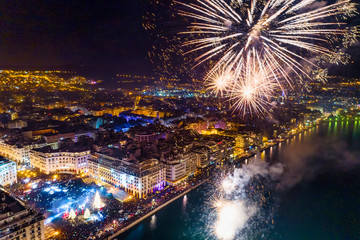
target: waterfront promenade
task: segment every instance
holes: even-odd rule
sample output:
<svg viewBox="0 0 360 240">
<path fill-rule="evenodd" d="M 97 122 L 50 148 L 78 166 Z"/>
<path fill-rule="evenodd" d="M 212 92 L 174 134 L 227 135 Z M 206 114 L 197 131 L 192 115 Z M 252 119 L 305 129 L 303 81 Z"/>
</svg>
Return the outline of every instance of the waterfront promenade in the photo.
<svg viewBox="0 0 360 240">
<path fill-rule="evenodd" d="M 115 233 L 106 239 L 112 240 L 111 239 L 117 240 L 120 235 L 127 231 L 154 214 L 166 206 L 198 187 L 209 180 L 213 175 L 210 174 L 208 178 L 201 180 L 201 182 L 180 193 L 176 196 L 170 199 L 149 212 L 133 222 L 125 226 Z M 266 147 L 258 149 L 256 152 L 251 153 L 236 160 L 237 163 L 241 162 L 245 162 L 245 160 L 254 157 L 257 153 L 261 152 L 278 144 L 287 139 L 290 139 L 304 132 L 309 130 L 319 124 L 320 123 L 318 123 L 311 126 L 305 128 L 299 129 L 291 134 L 285 138 L 280 140 L 277 140 L 272 144 Z"/>
<path fill-rule="evenodd" d="M 210 177 L 208 178 L 203 180 L 199 183 L 194 186 L 193 186 L 181 193 L 177 196 L 162 204 L 150 212 L 146 214 L 132 223 L 123 228 L 111 236 L 106 239 L 110 240 L 118 240 L 120 235 L 138 224 L 147 218 L 151 216 L 160 210 L 176 200 L 181 197 L 200 186 L 204 183 L 208 181 Z"/>
<path fill-rule="evenodd" d="M 250 236 L 247 238 L 276 240 L 280 238 L 285 239 L 292 239 L 296 236 L 301 236 L 301 239 L 312 239 L 314 233 L 321 239 L 333 239 L 333 236 L 339 236 L 343 239 L 356 239 L 359 234 L 358 222 L 356 218 L 344 218 L 344 216 L 352 216 L 358 209 L 356 199 L 360 199 L 358 194 L 348 194 L 358 192 L 354 189 L 359 188 L 356 178 L 359 174 L 359 165 L 353 167 L 357 169 L 340 168 L 345 165 L 349 166 L 343 154 L 344 150 L 356 159 L 360 138 L 360 130 L 359 123 L 346 126 L 324 123 L 315 128 L 309 129 L 307 133 L 282 142 L 280 147 L 274 146 L 272 151 L 268 150 L 262 155 L 257 156 L 258 160 L 266 160 L 271 165 L 279 162 L 286 163 L 294 157 L 297 163 L 310 167 L 301 172 L 306 180 L 287 191 L 272 191 L 273 203 L 268 197 L 267 206 L 253 218 L 251 224 L 238 238 Z M 186 195 L 187 199 L 180 198 L 152 216 L 120 236 L 120 240 L 151 239 L 210 239 L 215 238 L 212 228 L 215 215 L 209 216 L 210 207 L 209 198 L 216 187 L 212 187 L 210 179 L 208 182 Z M 322 167 L 309 180 L 309 173 L 313 173 L 313 165 Z M 271 216 L 270 221 L 265 222 L 263 217 L 256 216 Z M 336 160 L 333 154 L 320 154 L 325 151 L 333 153 L 336 151 Z M 322 231 L 329 225 L 329 218 L 332 225 L 326 232 Z M 341 143 L 344 148 L 333 148 Z M 347 229 L 340 222 L 352 227 Z M 302 156 L 292 154 L 294 150 Z M 308 215 L 316 217 L 309 220 Z M 329 199 L 329 196 L 334 196 L 334 199 Z M 325 141 L 329 144 L 321 144 Z M 292 169 L 285 169 L 286 172 Z M 217 179 L 213 179 L 215 184 Z"/>
</svg>

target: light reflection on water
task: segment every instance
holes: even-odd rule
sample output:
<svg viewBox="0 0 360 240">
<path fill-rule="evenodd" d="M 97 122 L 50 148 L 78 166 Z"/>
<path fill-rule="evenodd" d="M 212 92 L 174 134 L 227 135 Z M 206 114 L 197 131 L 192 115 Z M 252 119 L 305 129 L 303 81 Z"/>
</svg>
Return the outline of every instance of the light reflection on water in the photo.
<svg viewBox="0 0 360 240">
<path fill-rule="evenodd" d="M 357 129 L 358 121 L 355 121 L 354 124 L 353 138 L 354 140 L 356 137 L 357 133 Z"/>
<path fill-rule="evenodd" d="M 156 215 L 154 215 L 156 214 L 152 215 L 150 222 L 150 229 L 153 230 L 156 228 Z"/>
<path fill-rule="evenodd" d="M 158 212 L 156 217 L 152 216 L 120 238 L 125 240 L 150 239 L 165 239 L 190 240 L 215 239 L 212 233 L 207 231 L 211 212 L 206 204 L 209 199 L 209 190 L 212 188 L 205 184 L 203 186 L 189 193 Z M 321 234 L 316 230 L 310 231 L 315 222 L 307 219 L 303 221 L 301 219 L 306 218 L 313 211 L 324 205 L 328 210 L 332 203 L 327 197 L 327 193 L 335 194 L 328 190 L 324 196 L 320 194 L 323 188 L 320 182 L 321 189 L 316 188 L 308 190 L 313 184 L 309 184 L 309 188 L 302 189 L 301 187 L 293 193 L 286 196 L 283 200 L 280 211 L 280 216 L 277 209 L 274 213 L 278 216 L 271 225 L 271 227 L 268 240 L 274 240 L 285 239 L 279 236 L 293 236 L 286 239 L 311 239 L 313 233 Z M 292 140 L 287 140 L 269 149 L 254 156 L 254 158 L 262 159 L 265 155 L 265 160 L 275 161 L 279 160 L 284 152 L 288 149 L 292 150 L 291 146 L 301 147 L 300 143 L 307 145 L 316 144 L 324 138 L 328 139 L 329 142 L 341 140 L 352 140 L 353 147 L 359 146 L 360 138 L 360 132 L 359 123 L 349 121 L 349 126 L 347 131 L 345 130 L 346 126 L 341 129 L 341 123 L 333 122 L 312 128 Z M 318 224 L 326 225 L 326 221 L 331 220 L 328 216 L 341 220 L 342 212 L 321 212 L 321 207 L 318 216 L 319 219 Z M 321 200 L 321 204 L 313 209 L 307 205 Z M 298 227 L 290 221 L 295 216 L 299 216 Z M 321 232 L 322 235 L 316 239 L 328 239 L 329 234 Z M 332 227 L 331 232 L 342 232 L 341 227 Z M 340 191 L 344 188 L 349 187 L 347 184 L 335 191 Z M 260 228 L 254 225 L 254 229 Z M 301 237 L 295 237 L 301 233 Z M 339 204 L 338 200 L 333 203 Z M 308 232 L 301 230 L 305 228 Z M 354 230 L 351 232 L 358 232 Z"/>
<path fill-rule="evenodd" d="M 265 150 L 263 150 L 260 155 L 260 159 L 263 161 L 265 161 Z"/>
<path fill-rule="evenodd" d="M 185 212 L 187 204 L 188 198 L 187 200 L 187 195 L 184 195 L 182 203 L 182 208 L 184 212 Z"/>
</svg>

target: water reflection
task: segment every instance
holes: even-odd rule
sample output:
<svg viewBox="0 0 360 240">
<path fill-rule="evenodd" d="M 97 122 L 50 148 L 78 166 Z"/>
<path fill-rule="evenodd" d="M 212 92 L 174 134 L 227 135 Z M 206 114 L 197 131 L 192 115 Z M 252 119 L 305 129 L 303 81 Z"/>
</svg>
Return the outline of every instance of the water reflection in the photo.
<svg viewBox="0 0 360 240">
<path fill-rule="evenodd" d="M 355 139 L 357 134 L 358 121 L 354 121 L 354 126 L 353 135 L 353 139 Z"/>
<path fill-rule="evenodd" d="M 187 195 L 184 195 L 182 203 L 182 208 L 184 212 L 185 212 L 187 204 L 188 198 L 187 200 Z"/>
<path fill-rule="evenodd" d="M 263 150 L 260 155 L 260 159 L 263 161 L 265 161 L 265 150 Z"/>
<path fill-rule="evenodd" d="M 150 229 L 153 230 L 156 228 L 156 215 L 154 215 L 156 214 L 152 215 L 150 222 Z"/>
<path fill-rule="evenodd" d="M 120 238 L 124 240 L 147 239 L 187 239 L 191 240 L 206 239 L 215 239 L 208 235 L 211 230 L 207 231 L 208 225 L 204 219 L 208 220 L 209 211 L 208 206 L 208 200 L 211 187 L 207 188 L 208 185 L 204 184 L 199 190 L 193 191 L 175 201 L 167 207 L 156 213 L 156 217 L 152 216 Z M 331 189 L 325 188 L 317 188 L 303 194 L 301 189 L 296 191 L 293 199 L 288 196 L 281 204 L 284 204 L 281 211 L 281 215 L 275 219 L 274 226 L 274 230 L 270 230 L 272 235 L 268 237 L 255 237 L 249 239 L 267 239 L 271 240 L 286 239 L 294 239 L 287 237 L 289 234 L 293 237 L 300 233 L 304 233 L 304 235 L 295 239 L 311 239 L 310 230 L 307 232 L 302 231 L 302 227 L 313 230 L 312 225 L 316 226 L 312 221 L 309 227 L 308 217 L 313 211 L 310 199 L 314 194 L 316 197 L 321 190 L 328 191 L 324 193 L 334 194 Z M 337 122 L 333 122 L 312 128 L 305 134 L 300 139 L 306 146 L 297 145 L 299 139 L 294 139 L 290 142 L 301 151 L 306 149 L 307 146 L 312 144 L 316 145 L 320 138 L 325 139 L 330 136 L 334 138 L 344 139 L 344 134 L 340 130 L 333 132 Z M 270 162 L 276 162 L 284 157 L 291 157 L 294 155 L 287 155 L 286 149 L 290 147 L 285 141 L 273 147 L 261 154 L 254 156 L 258 158 L 265 153 L 265 159 L 270 158 Z M 350 121 L 349 132 L 349 137 L 352 130 L 354 135 L 353 147 L 358 147 L 360 139 L 358 123 Z M 321 218 L 319 221 L 324 229 L 329 219 Z M 321 199 L 321 203 L 326 205 L 329 195 L 325 194 Z M 299 225 L 299 229 L 294 229 L 293 221 Z M 318 203 L 314 199 L 315 209 L 323 209 L 317 206 Z M 334 225 L 334 229 L 341 231 L 341 226 Z M 320 237 L 316 239 L 333 239 L 327 235 L 323 238 Z M 339 204 L 338 199 L 332 198 L 336 200 L 330 204 Z M 146 230 L 140 228 L 146 224 Z M 300 220 L 296 219 L 295 216 L 301 216 Z M 329 216 L 328 213 L 324 213 L 325 217 Z M 250 161 L 254 158 L 250 158 L 246 161 Z M 342 213 L 338 219 L 342 219 Z M 345 192 L 346 197 L 350 195 Z M 289 219 L 295 219 L 290 222 Z M 342 238 L 346 240 L 351 238 Z M 334 139 L 335 143 L 338 140 Z M 301 201 L 300 206 L 298 201 Z"/>
<path fill-rule="evenodd" d="M 345 130 L 346 136 L 348 133 L 348 131 L 349 121 L 346 121 Z"/>
<path fill-rule="evenodd" d="M 334 133 L 338 132 L 337 131 L 337 126 L 338 124 L 336 120 L 334 130 Z"/>
</svg>

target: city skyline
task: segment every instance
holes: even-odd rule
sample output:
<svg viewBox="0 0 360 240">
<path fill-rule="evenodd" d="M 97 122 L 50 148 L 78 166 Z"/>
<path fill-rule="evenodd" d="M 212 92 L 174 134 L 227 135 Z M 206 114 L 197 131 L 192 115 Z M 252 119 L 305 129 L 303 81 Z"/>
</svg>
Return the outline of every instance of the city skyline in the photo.
<svg viewBox="0 0 360 240">
<path fill-rule="evenodd" d="M 163 7 L 157 7 L 153 0 L 139 1 L 106 1 L 91 1 L 84 4 L 77 0 L 69 2 L 55 1 L 49 3 L 43 0 L 38 0 L 27 3 L 5 0 L 0 9 L 1 14 L 0 19 L 1 24 L 0 33 L 0 67 L 4 69 L 25 70 L 72 70 L 91 78 L 104 80 L 111 85 L 115 74 L 126 74 L 159 75 L 158 66 L 164 63 L 157 59 L 154 63 L 147 53 L 157 44 L 161 47 L 166 47 L 165 43 L 160 41 L 158 33 L 175 34 L 184 28 L 183 24 L 171 18 L 175 8 L 169 10 L 163 9 L 172 2 L 166 0 Z M 352 62 L 346 66 L 340 65 L 329 65 L 329 75 L 339 75 L 351 77 L 359 77 L 356 70 L 360 65 L 359 61 L 355 61 L 360 55 L 360 45 L 356 44 L 347 51 L 352 57 Z M 145 18 L 149 13 L 164 15 L 163 19 L 155 15 L 155 19 L 150 19 L 150 23 L 157 25 L 155 32 L 157 40 L 152 32 L 144 28 L 149 19 Z M 349 21 L 350 26 L 360 25 L 360 17 L 356 16 Z M 187 69 L 194 74 L 202 69 L 191 70 L 191 64 Z M 180 61 L 177 56 L 169 55 L 175 58 L 171 61 Z M 190 75 L 177 74 L 183 78 Z M 174 50 L 180 50 L 180 46 Z M 167 73 L 168 77 L 174 77 Z"/>
<path fill-rule="evenodd" d="M 0 240 L 168 240 L 215 239 L 220 240 L 253 239 L 275 240 L 284 239 L 357 239 L 360 235 L 360 180 L 360 43 L 360 5 L 354 0 L 127 0 L 121 1 L 5 0 L 0 6 Z"/>
</svg>

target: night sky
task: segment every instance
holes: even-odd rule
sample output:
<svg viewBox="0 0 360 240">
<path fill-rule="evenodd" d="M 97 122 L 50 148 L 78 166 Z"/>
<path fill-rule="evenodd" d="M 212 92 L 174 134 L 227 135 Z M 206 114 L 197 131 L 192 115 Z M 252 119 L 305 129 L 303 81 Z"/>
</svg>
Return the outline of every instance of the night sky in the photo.
<svg viewBox="0 0 360 240">
<path fill-rule="evenodd" d="M 0 6 L 0 68 L 29 69 L 67 69 L 85 73 L 95 78 L 109 78 L 115 73 L 128 73 L 151 74 L 154 66 L 147 58 L 147 52 L 151 49 L 152 41 L 148 34 L 142 26 L 142 15 L 151 8 L 148 0 L 32 0 L 2 0 Z M 357 60 L 360 56 L 359 45 L 351 49 L 354 59 L 354 64 L 344 67 L 333 68 L 332 73 L 356 77 L 360 76 L 360 64 Z M 353 21 L 360 25 L 359 17 Z"/>
<path fill-rule="evenodd" d="M 146 0 L 108 0 L 104 1 L 98 0 L 81 1 L 77 0 L 34 0 L 30 1 L 18 0 L 2 0 L 0 6 L 0 64 L 1 68 L 10 67 L 31 67 L 52 68 L 56 67 L 67 68 L 93 73 L 99 77 L 105 76 L 109 73 L 119 72 L 130 73 L 134 72 L 145 73 L 151 73 L 152 65 L 146 58 L 146 54 L 151 45 L 146 39 L 147 35 L 142 26 L 142 16 L 148 4 Z"/>
</svg>

